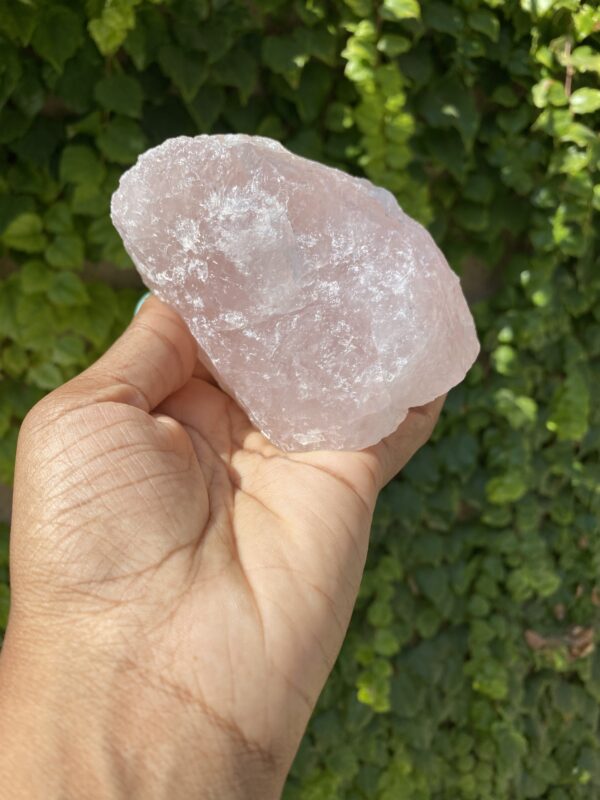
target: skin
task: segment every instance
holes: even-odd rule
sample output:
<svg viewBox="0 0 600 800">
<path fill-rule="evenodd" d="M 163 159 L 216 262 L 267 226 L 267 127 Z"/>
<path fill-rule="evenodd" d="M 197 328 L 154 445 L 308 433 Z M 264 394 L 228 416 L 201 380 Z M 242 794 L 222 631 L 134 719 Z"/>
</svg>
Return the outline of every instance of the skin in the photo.
<svg viewBox="0 0 600 800">
<path fill-rule="evenodd" d="M 279 797 L 306 724 L 343 641 L 364 569 L 372 514 L 378 492 L 430 436 L 444 398 L 412 412 L 394 435 L 366 451 L 287 454 L 272 446 L 197 362 L 195 343 L 179 316 L 152 297 L 113 347 L 89 369 L 43 399 L 28 415 L 19 434 L 11 547 L 12 608 L 0 668 L 0 796 L 10 798 L 169 800 Z"/>
</svg>

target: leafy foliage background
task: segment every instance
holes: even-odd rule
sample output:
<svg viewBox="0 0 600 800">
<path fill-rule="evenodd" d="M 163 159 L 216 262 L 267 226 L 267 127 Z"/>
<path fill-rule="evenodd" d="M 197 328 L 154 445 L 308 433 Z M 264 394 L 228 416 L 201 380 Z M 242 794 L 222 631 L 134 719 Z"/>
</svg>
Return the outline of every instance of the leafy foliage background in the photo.
<svg viewBox="0 0 600 800">
<path fill-rule="evenodd" d="M 600 797 L 600 649 L 594 649 L 600 601 L 600 369 L 600 272 L 594 227 L 599 209 L 600 12 L 596 4 L 567 0 L 153 0 L 13 0 L 0 6 L 0 480 L 10 482 L 18 424 L 35 400 L 95 359 L 126 324 L 139 293 L 131 265 L 108 218 L 109 199 L 121 173 L 140 152 L 172 135 L 238 130 L 278 138 L 294 151 L 362 175 L 392 190 L 406 210 L 428 225 L 473 295 L 483 354 L 464 385 L 451 392 L 435 442 L 427 446 L 384 493 L 378 506 L 368 567 L 348 638 L 302 745 L 286 789 L 287 800 L 413 800 L 546 798 L 550 800 Z M 0 616 L 5 623 L 8 604 L 6 530 L 0 541 Z"/>
</svg>

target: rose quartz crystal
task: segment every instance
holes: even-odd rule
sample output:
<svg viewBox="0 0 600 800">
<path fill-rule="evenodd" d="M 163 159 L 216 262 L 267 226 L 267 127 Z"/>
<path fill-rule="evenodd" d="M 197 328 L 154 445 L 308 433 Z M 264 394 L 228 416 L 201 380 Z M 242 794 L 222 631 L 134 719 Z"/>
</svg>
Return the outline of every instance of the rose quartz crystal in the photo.
<svg viewBox="0 0 600 800">
<path fill-rule="evenodd" d="M 270 441 L 284 450 L 359 449 L 372 445 L 395 430 L 410 408 L 430 401 L 460 382 L 480 351 L 474 325 L 458 280 L 427 231 L 402 211 L 391 193 L 364 180 L 295 155 L 271 139 L 241 135 L 206 135 L 174 138 L 140 156 L 136 165 L 124 174 L 112 200 L 112 219 L 147 288 L 179 312 L 199 344 L 199 357 Z"/>
</svg>

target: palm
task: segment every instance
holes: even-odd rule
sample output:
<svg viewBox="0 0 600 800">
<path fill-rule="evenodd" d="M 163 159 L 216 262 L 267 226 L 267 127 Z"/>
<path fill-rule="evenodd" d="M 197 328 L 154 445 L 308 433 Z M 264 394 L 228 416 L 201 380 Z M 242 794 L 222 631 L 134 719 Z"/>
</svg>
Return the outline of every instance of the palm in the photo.
<svg viewBox="0 0 600 800">
<path fill-rule="evenodd" d="M 387 443 L 360 453 L 336 452 L 285 454 L 266 442 L 231 399 L 216 387 L 200 367 L 170 388 L 152 388 L 159 401 L 140 393 L 153 414 L 124 401 L 133 394 L 108 371 L 105 379 L 100 362 L 88 372 L 97 371 L 109 390 L 95 388 L 96 401 L 88 400 L 89 377 L 75 379 L 77 403 L 65 388 L 61 412 L 33 421 L 24 439 L 35 440 L 36 447 L 25 446 L 17 465 L 38 485 L 34 503 L 16 502 L 15 527 L 23 531 L 12 554 L 15 606 L 20 601 L 20 583 L 54 595 L 54 614 L 63 617 L 66 629 L 90 626 L 89 637 L 117 658 L 134 685 L 154 695 L 155 707 L 196 709 L 190 731 L 210 723 L 224 738 L 282 763 L 289 762 L 319 692 L 339 650 L 357 592 L 367 548 L 370 519 L 379 486 L 386 476 Z M 409 457 L 431 429 L 429 417 L 423 426 L 416 414 L 417 433 L 408 433 L 405 446 L 395 443 L 394 468 Z"/>
</svg>

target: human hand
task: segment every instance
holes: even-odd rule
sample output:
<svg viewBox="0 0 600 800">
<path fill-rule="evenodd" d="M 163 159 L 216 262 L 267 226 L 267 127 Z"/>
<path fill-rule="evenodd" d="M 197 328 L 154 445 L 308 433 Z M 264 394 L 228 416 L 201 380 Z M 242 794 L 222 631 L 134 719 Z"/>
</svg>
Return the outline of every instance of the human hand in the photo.
<svg viewBox="0 0 600 800">
<path fill-rule="evenodd" d="M 429 437 L 444 399 L 412 412 L 396 433 L 378 445 L 362 452 L 283 453 L 270 444 L 197 362 L 195 341 L 174 311 L 153 298 L 146 302 L 125 333 L 96 364 L 45 398 L 27 415 L 18 443 L 11 550 L 12 608 L 0 665 L 0 796 L 13 798 L 167 800 L 248 798 L 267 800 L 278 796 L 310 715 L 343 641 L 363 571 L 372 514 L 378 491 Z"/>
</svg>

